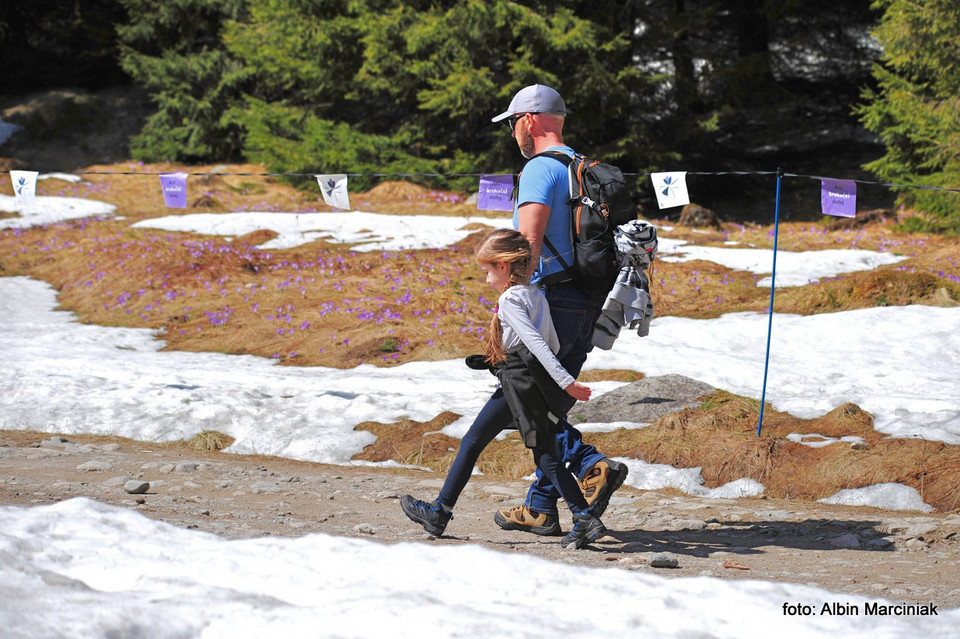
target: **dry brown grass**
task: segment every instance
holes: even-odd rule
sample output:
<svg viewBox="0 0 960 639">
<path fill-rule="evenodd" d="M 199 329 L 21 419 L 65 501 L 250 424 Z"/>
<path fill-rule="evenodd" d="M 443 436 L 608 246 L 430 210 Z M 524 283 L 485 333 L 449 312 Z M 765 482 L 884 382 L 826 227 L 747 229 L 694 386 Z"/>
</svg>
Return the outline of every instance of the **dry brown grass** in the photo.
<svg viewBox="0 0 960 639">
<path fill-rule="evenodd" d="M 478 351 L 495 297 L 471 259 L 482 227 L 458 245 L 440 250 L 362 253 L 320 241 L 288 250 L 258 250 L 273 232 L 261 231 L 233 239 L 132 228 L 132 222 L 165 215 L 156 175 L 86 175 L 87 184 L 74 185 L 54 180 L 41 182 L 38 193 L 96 198 L 116 205 L 119 219 L 81 220 L 0 234 L 0 275 L 24 275 L 45 281 L 57 290 L 60 305 L 88 323 L 156 329 L 168 349 L 252 354 L 275 358 L 287 365 L 351 367 L 360 362 L 389 366 L 409 361 L 453 359 Z M 766 409 L 763 437 L 756 437 L 758 402 L 716 392 L 701 408 L 674 414 L 645 429 L 586 435 L 603 452 L 682 467 L 701 467 L 708 487 L 749 476 L 763 483 L 771 496 L 814 500 L 844 489 L 893 480 L 919 489 L 925 501 L 944 511 L 960 505 L 960 448 L 933 442 L 885 438 L 874 430 L 869 416 L 850 404 L 816 420 L 802 420 Z M 892 216 L 874 213 L 851 220 L 780 224 L 779 250 L 851 248 L 892 251 L 910 258 L 898 264 L 775 292 L 776 312 L 807 314 L 886 305 L 921 304 L 951 306 L 960 302 L 959 241 L 896 232 Z M 651 272 L 651 290 L 658 316 L 712 317 L 735 311 L 763 311 L 769 304 L 769 289 L 756 287 L 757 276 L 706 262 L 658 262 Z M 217 175 L 191 178 L 191 207 L 177 213 L 241 211 L 329 211 L 316 189 L 300 190 L 275 178 L 253 175 Z M 436 432 L 458 416 L 445 412 L 427 423 L 360 424 L 378 437 L 358 458 L 397 461 L 447 471 L 459 441 Z M 366 193 L 350 195 L 355 208 L 376 212 L 485 216 L 459 194 L 441 193 L 407 183 L 387 182 Z M 773 247 L 771 227 L 725 224 L 722 232 L 677 227 L 663 234 L 701 244 Z M 487 475 L 521 477 L 534 470 L 529 452 L 513 435 L 488 447 L 478 466 Z M 868 445 L 860 451 L 840 443 L 816 449 L 785 439 L 790 432 L 862 436 Z M 178 166 L 125 164 L 89 167 L 91 171 L 157 172 L 182 169 Z M 591 371 L 585 381 L 642 379 L 641 371 Z M 264 173 L 262 167 L 190 167 L 189 172 Z M 11 193 L 8 182 L 0 190 Z"/>
<path fill-rule="evenodd" d="M 351 367 L 360 362 L 389 365 L 415 360 L 456 358 L 476 351 L 483 336 L 494 294 L 486 289 L 472 260 L 472 249 L 484 225 L 474 224 L 478 232 L 455 246 L 441 250 L 353 254 L 348 247 L 317 242 L 291 249 L 267 251 L 256 248 L 273 235 L 268 230 L 233 239 L 131 228 L 131 222 L 171 213 L 162 206 L 157 175 L 83 174 L 90 183 L 75 185 L 54 180 L 40 182 L 39 193 L 93 197 L 115 204 L 124 219 L 83 220 L 0 234 L 0 274 L 29 276 L 49 282 L 58 291 L 61 307 L 76 313 L 83 322 L 159 329 L 169 349 L 255 354 L 295 365 Z M 900 235 L 892 229 L 893 221 L 872 215 L 870 224 L 856 226 L 847 221 L 781 224 L 780 250 L 856 247 L 895 251 L 912 257 L 905 262 L 866 273 L 849 274 L 812 286 L 777 291 L 775 310 L 801 314 L 914 303 L 952 305 L 960 299 L 960 267 L 957 263 L 957 242 L 932 236 Z M 769 290 L 755 286 L 758 276 L 702 261 L 675 263 L 659 261 L 651 271 L 651 290 L 658 316 L 715 317 L 725 312 L 764 310 L 769 304 Z M 183 213 L 251 210 L 326 211 L 317 189 L 298 190 L 253 165 L 191 167 L 188 172 L 215 174 L 191 178 L 191 206 Z M 465 203 L 463 194 L 441 193 L 408 183 L 386 182 L 365 193 L 350 195 L 356 208 L 387 213 L 486 214 Z M 708 245 L 734 241 L 740 246 L 773 246 L 769 227 L 726 224 L 722 232 L 676 227 L 668 235 Z M 89 171 L 146 173 L 179 170 L 182 166 L 125 164 L 89 167 Z"/>
<path fill-rule="evenodd" d="M 193 449 L 199 451 L 219 451 L 231 446 L 236 439 L 229 436 L 215 431 L 205 430 L 196 435 L 190 440 L 190 444 Z"/>
<path fill-rule="evenodd" d="M 759 402 L 718 391 L 705 398 L 702 408 L 685 410 L 662 418 L 648 428 L 589 435 L 588 440 L 609 455 L 620 455 L 683 468 L 700 466 L 706 487 L 715 487 L 743 477 L 752 478 L 765 485 L 765 495 L 779 498 L 813 500 L 830 496 L 840 490 L 888 482 L 903 484 L 917 489 L 925 502 L 942 511 L 956 510 L 960 502 L 960 447 L 925 440 L 888 438 L 873 429 L 872 417 L 853 404 L 845 404 L 819 418 L 801 419 L 765 407 L 763 432 L 759 438 L 755 432 L 759 416 Z M 786 439 L 789 433 L 834 437 L 855 436 L 864 439 L 863 448 L 842 442 L 816 448 Z"/>
<path fill-rule="evenodd" d="M 903 234 L 894 229 L 897 219 L 868 213 L 865 217 L 872 221 L 862 225 L 853 220 L 824 219 L 819 223 L 780 223 L 777 243 L 778 251 L 801 251 L 853 248 L 888 252 L 907 257 L 904 261 L 870 271 L 849 273 L 806 286 L 777 289 L 774 298 L 774 311 L 804 315 L 872 307 L 917 304 L 940 306 L 954 306 L 960 303 L 960 240 L 925 234 Z M 761 275 L 731 270 L 711 262 L 691 261 L 680 263 L 656 262 L 651 277 L 651 290 L 658 316 L 671 315 L 696 318 L 716 317 L 724 313 L 742 311 L 765 311 L 769 306 L 769 288 L 755 286 Z M 755 225 L 724 224 L 724 232 L 675 227 L 667 235 L 701 245 L 737 248 L 774 248 L 773 228 Z"/>
<path fill-rule="evenodd" d="M 636 371 L 623 369 L 590 369 L 592 370 L 582 371 L 578 378 L 581 381 L 585 383 L 601 381 L 610 381 L 633 382 L 638 381 L 644 378 L 644 374 Z"/>
<path fill-rule="evenodd" d="M 815 500 L 831 496 L 841 490 L 883 483 L 898 483 L 915 488 L 926 503 L 941 511 L 954 511 L 960 506 L 960 447 L 925 440 L 888 438 L 873 429 L 872 417 L 853 404 L 846 404 L 817 419 L 800 419 L 765 406 L 762 436 L 755 433 L 759 417 L 759 402 L 722 391 L 703 397 L 701 406 L 665 416 L 647 428 L 585 434 L 584 439 L 609 456 L 630 458 L 682 468 L 700 467 L 705 486 L 712 488 L 743 478 L 752 478 L 765 486 L 765 495 L 782 499 Z M 452 464 L 459 441 L 438 431 L 459 417 L 449 411 L 428 422 L 406 421 L 394 424 L 362 423 L 357 428 L 377 434 L 377 441 L 355 458 L 370 461 L 392 460 L 429 468 L 442 476 Z M 534 472 L 531 454 L 514 432 L 503 441 L 494 441 L 482 454 L 476 466 L 486 475 L 518 478 Z M 815 442 L 824 438 L 860 437 L 863 441 L 854 445 L 844 440 L 818 448 L 786 439 L 789 434 L 808 435 L 807 440 Z"/>
<path fill-rule="evenodd" d="M 59 293 L 60 305 L 88 323 L 158 329 L 167 343 L 166 349 L 252 354 L 275 358 L 287 364 L 351 367 L 361 362 L 388 365 L 421 359 L 443 359 L 477 351 L 495 296 L 483 289 L 468 243 L 439 251 L 361 254 L 317 244 L 285 251 L 265 252 L 246 242 L 129 228 L 126 222 L 108 220 L 68 223 L 0 235 L 0 267 L 5 275 L 26 275 L 49 282 Z"/>
<path fill-rule="evenodd" d="M 171 213 L 162 206 L 156 175 L 84 175 L 89 184 L 75 185 L 54 180 L 40 182 L 38 194 L 92 197 L 113 203 L 124 219 L 84 220 L 0 234 L 0 274 L 26 275 L 46 281 L 59 291 L 60 306 L 77 314 L 82 322 L 158 329 L 170 349 L 259 355 L 295 365 L 351 367 L 361 362 L 389 365 L 420 359 L 443 359 L 475 352 L 487 324 L 493 296 L 485 290 L 472 259 L 473 237 L 450 249 L 396 253 L 352 253 L 348 247 L 316 242 L 290 250 L 264 251 L 255 247 L 273 236 L 271 231 L 260 231 L 235 239 L 131 228 L 132 222 Z M 196 179 L 203 190 L 182 213 L 255 210 L 327 211 L 316 189 L 304 193 L 273 178 L 254 175 L 216 175 Z M 442 194 L 412 184 L 389 182 L 351 198 L 363 210 L 484 216 L 460 194 Z M 173 165 L 90 166 L 89 171 L 170 171 L 179 169 Z M 230 167 L 192 167 L 189 172 L 264 173 L 261 167 L 245 165 Z M 474 223 L 477 232 L 488 227 Z"/>
</svg>

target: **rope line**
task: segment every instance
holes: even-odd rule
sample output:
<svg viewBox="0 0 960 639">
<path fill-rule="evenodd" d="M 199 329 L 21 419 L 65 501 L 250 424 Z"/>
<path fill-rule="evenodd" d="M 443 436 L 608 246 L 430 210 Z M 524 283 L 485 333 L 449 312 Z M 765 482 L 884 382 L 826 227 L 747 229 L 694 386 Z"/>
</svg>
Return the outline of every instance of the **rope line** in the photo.
<svg viewBox="0 0 960 639">
<path fill-rule="evenodd" d="M 175 172 L 184 173 L 189 176 L 229 176 L 252 177 L 305 177 L 314 178 L 324 173 L 274 172 L 215 172 L 158 171 L 154 172 L 126 171 L 78 171 L 70 174 L 79 175 L 114 175 L 157 176 Z M 775 171 L 686 171 L 686 175 L 709 176 L 773 176 L 817 180 L 843 179 L 833 177 L 790 173 Z M 387 178 L 457 178 L 474 177 L 478 178 L 493 174 L 487 173 L 338 173 L 350 177 Z M 943 187 L 927 185 L 907 184 L 855 179 L 851 179 L 853 183 L 899 189 L 913 189 L 943 191 L 960 193 L 960 187 Z M 653 173 L 624 173 L 624 177 L 648 177 Z"/>
</svg>

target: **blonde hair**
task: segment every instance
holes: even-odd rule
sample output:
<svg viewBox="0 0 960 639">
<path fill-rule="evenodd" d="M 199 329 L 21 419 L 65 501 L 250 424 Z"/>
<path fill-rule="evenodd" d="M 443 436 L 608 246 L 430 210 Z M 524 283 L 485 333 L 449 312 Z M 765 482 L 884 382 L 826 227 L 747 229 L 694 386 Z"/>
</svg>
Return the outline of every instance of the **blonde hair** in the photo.
<svg viewBox="0 0 960 639">
<path fill-rule="evenodd" d="M 475 252 L 476 260 L 480 263 L 494 264 L 505 263 L 509 269 L 509 278 L 504 290 L 515 285 L 526 285 L 529 281 L 528 276 L 532 259 L 532 251 L 528 241 L 520 232 L 510 229 L 495 229 L 483 237 Z M 490 365 L 501 364 L 506 358 L 502 341 L 502 329 L 498 315 L 494 313 L 490 323 L 486 344 L 483 350 L 483 354 Z"/>
</svg>

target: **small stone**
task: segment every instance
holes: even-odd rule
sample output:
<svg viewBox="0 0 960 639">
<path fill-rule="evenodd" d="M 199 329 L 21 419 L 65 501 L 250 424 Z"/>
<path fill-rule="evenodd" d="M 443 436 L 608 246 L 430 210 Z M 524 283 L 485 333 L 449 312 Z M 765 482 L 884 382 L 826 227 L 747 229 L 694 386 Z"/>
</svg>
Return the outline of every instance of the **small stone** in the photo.
<svg viewBox="0 0 960 639">
<path fill-rule="evenodd" d="M 500 495 L 508 497 L 516 497 L 516 488 L 502 485 L 492 484 L 483 487 L 483 490 L 489 495 Z"/>
<path fill-rule="evenodd" d="M 124 483 L 124 491 L 129 494 L 144 494 L 149 490 L 150 486 L 149 482 L 138 480 L 129 480 Z"/>
<path fill-rule="evenodd" d="M 909 550 L 923 550 L 929 547 L 929 543 L 921 538 L 910 538 L 904 543 L 904 547 Z"/>
<path fill-rule="evenodd" d="M 891 540 L 884 538 L 876 538 L 868 541 L 864 546 L 869 550 L 891 550 L 895 545 Z"/>
<path fill-rule="evenodd" d="M 105 460 L 92 460 L 82 464 L 77 467 L 77 470 L 88 472 L 99 472 L 111 470 L 113 469 L 113 464 Z"/>
<path fill-rule="evenodd" d="M 924 523 L 909 526 L 902 534 L 906 537 L 914 537 L 922 539 L 939 528 L 939 524 L 935 522 L 928 522 Z"/>
<path fill-rule="evenodd" d="M 269 493 L 278 493 L 283 491 L 284 489 L 274 482 L 259 481 L 254 483 L 249 487 L 254 494 Z"/>
<path fill-rule="evenodd" d="M 846 533 L 848 534 L 841 535 L 835 538 L 830 541 L 831 546 L 839 548 L 844 548 L 853 549 L 860 548 L 861 544 L 858 536 L 852 533 Z"/>
<path fill-rule="evenodd" d="M 676 518 L 665 522 L 663 529 L 669 531 L 702 530 L 707 527 L 707 523 L 701 520 L 685 518 Z"/>
<path fill-rule="evenodd" d="M 657 553 L 648 558 L 648 566 L 656 568 L 677 568 L 679 564 L 678 560 L 674 557 L 665 553 Z"/>
<path fill-rule="evenodd" d="M 39 442 L 39 447 L 44 448 L 50 448 L 62 450 L 66 449 L 67 447 L 76 448 L 76 447 L 69 443 L 67 439 L 62 437 L 55 437 Z"/>
<path fill-rule="evenodd" d="M 684 226 L 713 228 L 719 230 L 723 230 L 717 214 L 713 211 L 695 203 L 689 203 L 683 207 L 678 224 Z"/>
</svg>

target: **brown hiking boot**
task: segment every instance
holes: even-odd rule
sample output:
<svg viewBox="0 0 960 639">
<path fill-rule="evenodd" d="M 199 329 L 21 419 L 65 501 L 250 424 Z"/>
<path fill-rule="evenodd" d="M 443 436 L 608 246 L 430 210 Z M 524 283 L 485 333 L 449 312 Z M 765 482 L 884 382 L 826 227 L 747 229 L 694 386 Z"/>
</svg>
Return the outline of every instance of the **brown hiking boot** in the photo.
<svg viewBox="0 0 960 639">
<path fill-rule="evenodd" d="M 509 510 L 499 510 L 494 517 L 494 522 L 504 530 L 520 530 L 543 536 L 557 536 L 563 534 L 557 516 L 543 513 L 536 513 L 527 508 L 525 504 Z"/>
<path fill-rule="evenodd" d="M 592 466 L 580 482 L 582 492 L 590 508 L 590 514 L 598 518 L 602 516 L 606 509 L 613 494 L 624 482 L 628 473 L 627 465 L 605 458 Z"/>
</svg>

